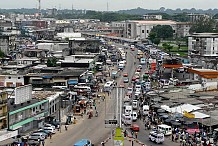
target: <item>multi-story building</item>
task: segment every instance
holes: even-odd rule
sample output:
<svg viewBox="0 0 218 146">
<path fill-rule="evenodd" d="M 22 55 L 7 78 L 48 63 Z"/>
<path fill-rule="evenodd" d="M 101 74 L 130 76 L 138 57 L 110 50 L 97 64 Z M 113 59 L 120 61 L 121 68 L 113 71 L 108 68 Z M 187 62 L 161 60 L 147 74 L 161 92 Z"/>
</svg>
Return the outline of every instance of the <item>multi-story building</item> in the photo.
<svg viewBox="0 0 218 146">
<path fill-rule="evenodd" d="M 162 20 L 162 15 L 161 15 L 147 14 L 142 16 L 144 17 L 143 18 L 146 20 Z"/>
<path fill-rule="evenodd" d="M 201 18 L 210 18 L 211 16 L 204 14 L 195 14 L 191 13 L 193 14 L 188 14 L 189 20 L 191 22 L 195 22 L 199 20 Z"/>
<path fill-rule="evenodd" d="M 188 54 L 190 58 L 192 63 L 195 63 L 202 66 L 202 67 L 210 69 L 216 69 L 218 68 L 217 64 L 218 50 L 218 33 L 196 33 L 191 35 L 190 35 L 188 39 Z"/>
<path fill-rule="evenodd" d="M 0 75 L 0 87 L 18 87 L 22 85 L 24 85 L 24 79 L 22 75 Z"/>
<path fill-rule="evenodd" d="M 8 96 L 7 92 L 0 92 L 0 129 L 8 128 L 7 127 L 7 112 L 8 114 L 7 101 Z"/>
<path fill-rule="evenodd" d="M 113 22 L 111 23 L 112 27 L 123 27 L 123 37 L 131 39 L 144 39 L 148 38 L 149 34 L 154 26 L 161 25 L 170 25 L 172 28 L 174 32 L 174 36 L 180 37 L 184 37 L 188 35 L 189 35 L 189 30 L 191 26 L 191 23 L 184 23 L 168 20 L 144 20 L 142 21 L 133 21 L 117 22 Z"/>
</svg>

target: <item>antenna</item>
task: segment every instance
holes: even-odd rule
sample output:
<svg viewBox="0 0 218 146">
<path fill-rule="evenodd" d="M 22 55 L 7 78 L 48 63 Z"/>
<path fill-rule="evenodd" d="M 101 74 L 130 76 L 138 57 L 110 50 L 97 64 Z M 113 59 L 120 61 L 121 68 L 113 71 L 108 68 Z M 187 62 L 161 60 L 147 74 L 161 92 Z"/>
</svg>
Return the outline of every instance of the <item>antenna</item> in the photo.
<svg viewBox="0 0 218 146">
<path fill-rule="evenodd" d="M 39 4 L 38 7 L 39 19 L 41 19 L 41 0 L 38 0 Z"/>
<path fill-rule="evenodd" d="M 109 5 L 107 1 L 107 11 L 109 11 Z"/>
</svg>

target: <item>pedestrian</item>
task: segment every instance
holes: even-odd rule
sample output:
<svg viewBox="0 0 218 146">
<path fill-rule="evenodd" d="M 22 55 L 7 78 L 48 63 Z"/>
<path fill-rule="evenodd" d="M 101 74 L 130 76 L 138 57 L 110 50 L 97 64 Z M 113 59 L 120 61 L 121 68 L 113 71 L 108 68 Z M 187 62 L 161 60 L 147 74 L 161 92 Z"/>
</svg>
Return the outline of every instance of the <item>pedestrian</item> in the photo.
<svg viewBox="0 0 218 146">
<path fill-rule="evenodd" d="M 137 139 L 138 132 L 135 132 L 135 138 Z"/>
<path fill-rule="evenodd" d="M 174 141 L 174 134 L 172 134 L 172 141 Z"/>
<path fill-rule="evenodd" d="M 38 143 L 40 146 L 40 138 L 38 138 Z"/>
<path fill-rule="evenodd" d="M 133 131 L 132 131 L 131 130 L 132 138 L 134 133 Z"/>
<path fill-rule="evenodd" d="M 52 137 L 52 133 L 49 134 L 51 140 Z"/>
<path fill-rule="evenodd" d="M 43 139 L 42 144 L 42 146 L 46 145 L 45 144 L 45 141 Z"/>
<path fill-rule="evenodd" d="M 68 130 L 68 126 L 66 124 L 65 126 L 65 130 L 67 131 Z"/>
</svg>

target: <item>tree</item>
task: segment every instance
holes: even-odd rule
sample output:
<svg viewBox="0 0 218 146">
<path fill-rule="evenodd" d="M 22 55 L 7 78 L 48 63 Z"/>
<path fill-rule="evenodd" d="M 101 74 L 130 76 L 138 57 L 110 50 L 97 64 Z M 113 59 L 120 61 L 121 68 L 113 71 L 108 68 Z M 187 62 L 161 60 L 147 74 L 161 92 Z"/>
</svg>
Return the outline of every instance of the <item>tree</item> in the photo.
<svg viewBox="0 0 218 146">
<path fill-rule="evenodd" d="M 160 38 L 155 38 L 153 41 L 153 43 L 157 45 L 157 47 L 160 43 Z"/>
<path fill-rule="evenodd" d="M 150 32 L 148 37 L 151 42 L 154 43 L 154 41 L 157 36 L 155 32 Z"/>
<path fill-rule="evenodd" d="M 154 28 L 150 31 L 156 33 L 157 38 L 163 38 L 161 39 L 172 38 L 173 36 L 173 32 L 174 32 L 171 26 L 169 25 L 158 25 L 154 27 L 152 27 Z"/>
<path fill-rule="evenodd" d="M 173 46 L 171 46 L 171 45 L 167 43 L 163 43 L 162 45 L 165 50 L 168 50 L 169 53 L 173 48 Z"/>
<path fill-rule="evenodd" d="M 47 66 L 50 67 L 56 67 L 57 63 L 56 65 L 57 61 L 57 60 L 54 56 L 53 58 L 49 58 L 47 61 Z"/>
<path fill-rule="evenodd" d="M 214 19 L 206 17 L 207 16 L 203 16 L 201 17 L 194 23 L 190 29 L 190 31 L 188 31 L 192 34 L 193 33 L 213 33 L 218 32 L 217 22 Z"/>
<path fill-rule="evenodd" d="M 4 58 L 5 56 L 4 52 L 1 50 L 0 51 L 0 58 Z"/>
</svg>

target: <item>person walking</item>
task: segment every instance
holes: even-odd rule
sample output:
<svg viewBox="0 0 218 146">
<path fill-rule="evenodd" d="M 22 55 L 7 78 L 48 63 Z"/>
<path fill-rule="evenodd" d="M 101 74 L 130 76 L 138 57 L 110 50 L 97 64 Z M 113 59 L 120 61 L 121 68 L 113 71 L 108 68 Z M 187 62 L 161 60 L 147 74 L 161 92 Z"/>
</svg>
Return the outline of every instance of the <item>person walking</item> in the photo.
<svg viewBox="0 0 218 146">
<path fill-rule="evenodd" d="M 135 137 L 137 140 L 138 133 L 139 132 L 135 132 Z"/>
<path fill-rule="evenodd" d="M 42 146 L 46 145 L 45 144 L 45 141 L 43 139 L 42 144 Z"/>
<path fill-rule="evenodd" d="M 52 133 L 49 134 L 50 140 L 52 137 Z"/>
<path fill-rule="evenodd" d="M 65 126 L 65 130 L 67 131 L 68 130 L 68 126 L 66 124 Z"/>
</svg>

